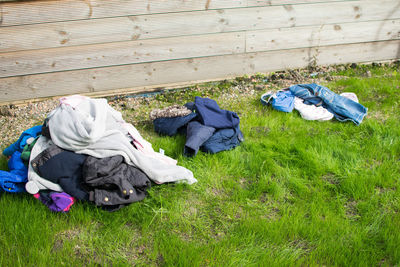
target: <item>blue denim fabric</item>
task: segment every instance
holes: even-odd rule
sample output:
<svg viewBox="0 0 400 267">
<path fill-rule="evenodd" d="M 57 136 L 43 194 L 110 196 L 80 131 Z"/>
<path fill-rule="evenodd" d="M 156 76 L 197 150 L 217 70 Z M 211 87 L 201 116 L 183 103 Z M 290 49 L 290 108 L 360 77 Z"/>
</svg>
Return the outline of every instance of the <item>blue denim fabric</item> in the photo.
<svg viewBox="0 0 400 267">
<path fill-rule="evenodd" d="M 8 162 L 8 167 L 10 171 L 9 172 L 0 170 L 0 192 L 3 191 L 16 193 L 25 192 L 25 183 L 27 182 L 27 178 L 28 168 L 26 167 L 21 159 L 21 152 L 15 151 L 12 155 Z"/>
<path fill-rule="evenodd" d="M 206 152 L 213 154 L 218 152 L 231 149 L 239 145 L 244 139 L 243 140 L 243 135 L 239 128 L 239 125 L 234 128 L 231 128 L 221 129 L 217 131 L 202 145 L 201 149 Z"/>
<path fill-rule="evenodd" d="M 196 96 L 195 99 L 195 107 L 199 117 L 200 122 L 204 125 L 212 127 L 217 129 L 228 128 L 232 128 L 239 125 L 240 120 L 237 114 L 231 111 L 220 109 L 216 101 L 208 98 L 203 98 Z"/>
<path fill-rule="evenodd" d="M 292 112 L 294 108 L 294 103 L 295 97 L 292 92 L 288 91 L 279 91 L 273 97 L 271 103 L 272 107 L 277 110 L 285 112 Z"/>
<path fill-rule="evenodd" d="M 196 117 L 197 115 L 196 113 L 192 113 L 188 115 L 183 117 L 162 118 L 158 118 L 153 121 L 154 127 L 154 129 L 157 133 L 172 136 L 178 133 L 179 128 L 183 127 L 184 126 Z"/>
<path fill-rule="evenodd" d="M 331 91 L 327 88 L 314 83 L 312 84 L 301 84 L 292 86 L 288 89 L 296 96 L 305 100 L 304 103 L 308 104 L 321 105 L 325 108 L 332 112 L 337 120 L 342 121 L 351 121 L 358 125 L 361 123 L 364 117 L 367 113 L 368 109 L 362 105 L 347 98 L 336 94 Z"/>
<path fill-rule="evenodd" d="M 188 124 L 187 128 L 186 141 L 184 149 L 184 155 L 189 156 L 195 156 L 197 153 L 199 149 L 203 144 L 206 141 L 212 136 L 215 131 L 215 128 L 207 126 L 202 125 L 199 121 L 193 121 Z"/>
<path fill-rule="evenodd" d="M 12 144 L 3 151 L 3 155 L 7 156 L 11 156 L 15 151 L 23 152 L 22 151 L 26 144 L 26 140 L 31 137 L 33 137 L 35 138 L 41 133 L 42 127 L 40 124 L 39 126 L 35 126 L 31 128 L 26 130 L 21 134 L 19 138 L 16 142 Z"/>
</svg>

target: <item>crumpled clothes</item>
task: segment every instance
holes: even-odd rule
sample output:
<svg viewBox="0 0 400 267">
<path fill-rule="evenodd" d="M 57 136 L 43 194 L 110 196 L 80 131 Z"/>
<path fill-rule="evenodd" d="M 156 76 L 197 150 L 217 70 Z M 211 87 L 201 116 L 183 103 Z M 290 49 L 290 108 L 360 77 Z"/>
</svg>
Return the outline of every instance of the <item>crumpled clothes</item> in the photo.
<svg viewBox="0 0 400 267">
<path fill-rule="evenodd" d="M 120 155 L 124 157 L 126 163 L 137 167 L 143 171 L 152 180 L 157 183 L 176 182 L 186 182 L 190 184 L 197 182 L 191 171 L 181 166 L 170 164 L 171 160 L 167 162 L 159 157 L 150 156 L 132 145 L 128 130 L 124 126 L 125 122 L 122 117 L 122 114 L 109 106 L 106 99 L 97 99 L 85 98 L 80 100 L 79 104 L 75 103 L 73 108 L 67 98 L 55 109 L 48 116 L 49 120 L 48 124 L 52 140 L 56 145 L 64 149 L 72 151 L 79 154 L 84 154 L 99 158 L 111 157 L 116 155 Z M 133 139 L 138 140 L 143 139 L 140 137 Z"/>
<path fill-rule="evenodd" d="M 174 105 L 173 105 L 163 109 L 155 109 L 150 112 L 149 116 L 151 120 L 154 120 L 158 118 L 166 118 L 179 117 L 183 117 L 188 115 L 193 112 L 184 106 L 181 106 L 177 104 L 176 104 Z"/>
<path fill-rule="evenodd" d="M 313 83 L 311 84 L 301 84 L 290 86 L 289 89 L 294 95 L 303 99 L 305 104 L 313 104 L 318 106 L 321 105 L 330 111 L 338 121 L 351 121 L 358 125 L 360 124 L 367 113 L 368 109 L 362 105 L 350 99 L 343 96 L 338 95 L 330 90 L 326 87 Z"/>
</svg>

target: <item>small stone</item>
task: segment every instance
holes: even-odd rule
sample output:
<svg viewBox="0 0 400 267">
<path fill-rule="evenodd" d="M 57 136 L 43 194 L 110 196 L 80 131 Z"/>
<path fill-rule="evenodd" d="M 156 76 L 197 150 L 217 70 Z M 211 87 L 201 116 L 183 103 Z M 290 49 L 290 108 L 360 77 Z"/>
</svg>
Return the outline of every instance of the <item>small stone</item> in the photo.
<svg viewBox="0 0 400 267">
<path fill-rule="evenodd" d="M 0 106 L 0 115 L 5 116 L 13 116 L 13 114 L 7 106 Z"/>
<path fill-rule="evenodd" d="M 368 77 L 372 77 L 372 75 L 371 71 L 367 70 L 369 71 L 366 71 L 365 76 Z"/>
<path fill-rule="evenodd" d="M 349 66 L 353 69 L 357 68 L 357 64 L 355 63 L 353 63 Z"/>
<path fill-rule="evenodd" d="M 345 66 L 341 65 L 337 67 L 337 70 L 340 71 L 345 71 L 346 67 L 345 69 Z"/>
<path fill-rule="evenodd" d="M 258 84 L 255 86 L 255 90 L 260 91 L 266 90 L 265 89 L 265 85 Z"/>
</svg>

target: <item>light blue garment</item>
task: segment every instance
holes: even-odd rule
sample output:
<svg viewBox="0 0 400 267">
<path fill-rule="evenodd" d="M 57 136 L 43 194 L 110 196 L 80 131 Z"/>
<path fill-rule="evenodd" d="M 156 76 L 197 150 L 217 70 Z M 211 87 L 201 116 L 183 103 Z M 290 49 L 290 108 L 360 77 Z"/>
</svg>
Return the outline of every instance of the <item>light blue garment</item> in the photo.
<svg viewBox="0 0 400 267">
<path fill-rule="evenodd" d="M 357 126 L 361 123 L 364 117 L 367 113 L 368 109 L 362 105 L 352 100 L 342 96 L 338 95 L 327 88 L 314 83 L 312 84 L 302 84 L 291 86 L 289 89 L 294 95 L 305 100 L 304 103 L 309 104 L 313 104 L 319 106 L 321 105 L 332 113 L 333 113 L 336 119 L 340 121 L 353 121 Z"/>
<path fill-rule="evenodd" d="M 281 111 L 288 112 L 292 112 L 294 108 L 294 105 L 295 97 L 291 91 L 280 91 L 276 93 L 272 98 L 271 104 L 274 109 Z"/>
</svg>

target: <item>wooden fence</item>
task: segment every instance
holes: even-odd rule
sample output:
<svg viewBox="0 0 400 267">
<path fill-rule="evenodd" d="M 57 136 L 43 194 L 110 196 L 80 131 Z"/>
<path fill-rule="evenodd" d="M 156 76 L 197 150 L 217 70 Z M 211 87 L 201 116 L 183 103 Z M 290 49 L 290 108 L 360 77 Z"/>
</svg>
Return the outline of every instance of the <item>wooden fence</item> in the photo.
<svg viewBox="0 0 400 267">
<path fill-rule="evenodd" d="M 0 103 L 37 98 L 78 93 L 85 94 L 101 94 L 121 92 L 138 92 L 171 85 L 226 78 L 250 73 L 274 71 L 283 69 L 304 67 L 310 64 L 331 64 L 388 60 L 400 58 L 400 0 L 196 0 L 59 0 L 53 1 L 3 2 L 0 6 Z"/>
</svg>

